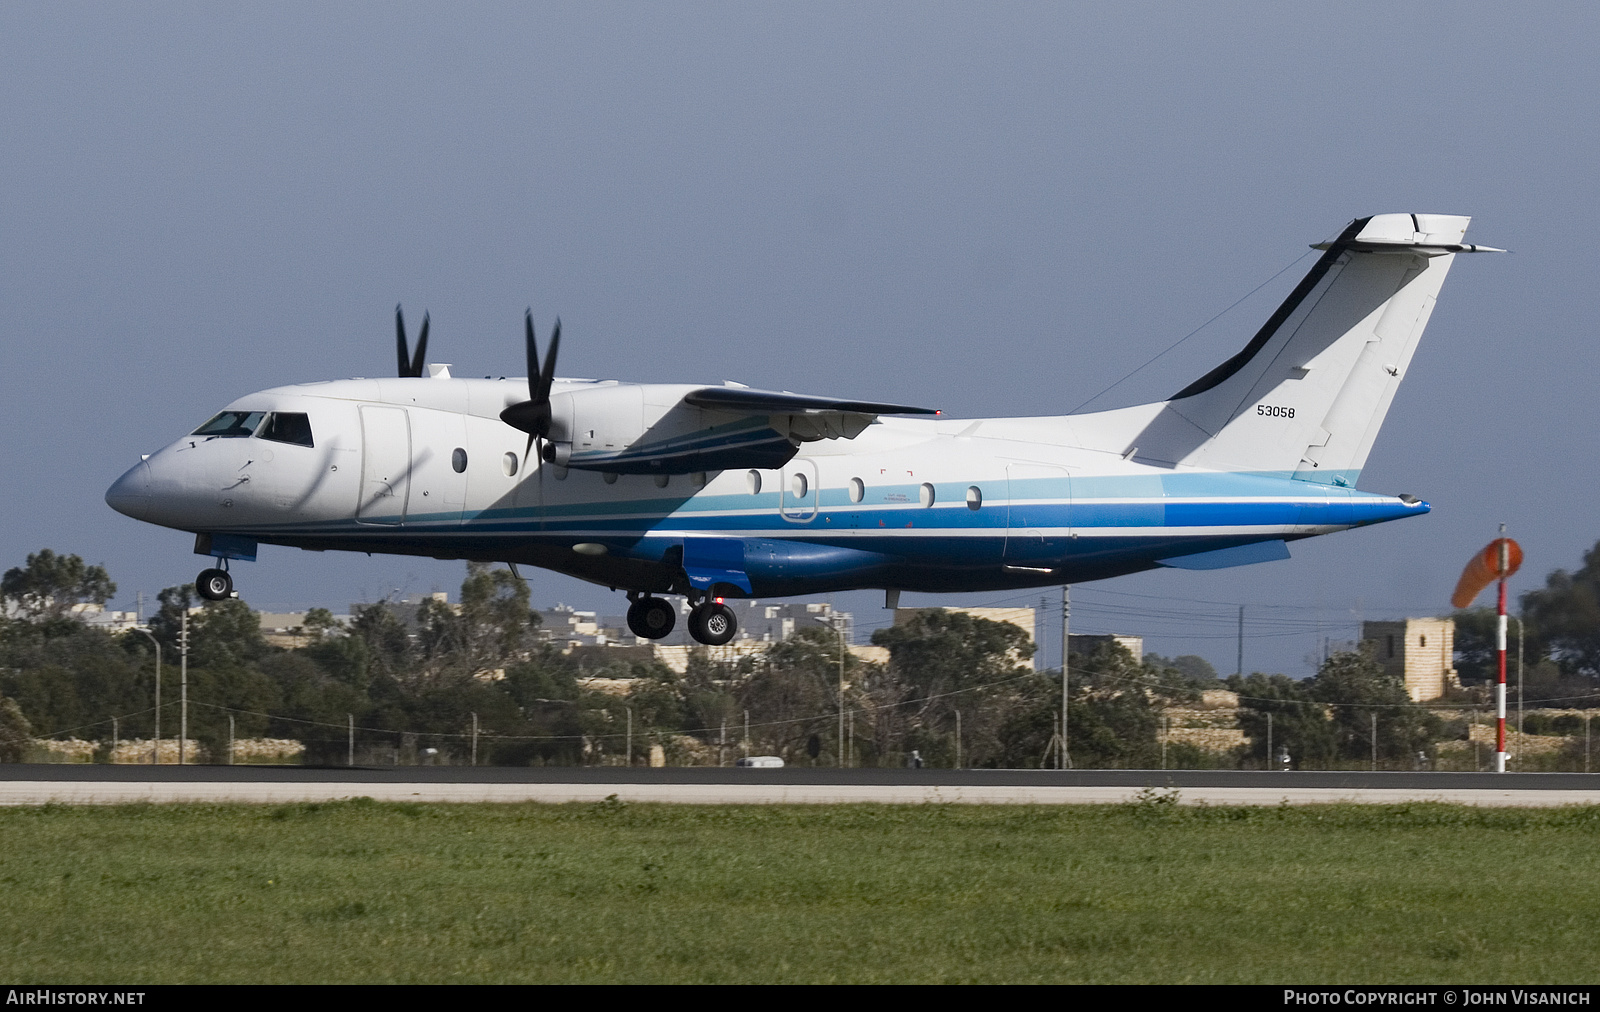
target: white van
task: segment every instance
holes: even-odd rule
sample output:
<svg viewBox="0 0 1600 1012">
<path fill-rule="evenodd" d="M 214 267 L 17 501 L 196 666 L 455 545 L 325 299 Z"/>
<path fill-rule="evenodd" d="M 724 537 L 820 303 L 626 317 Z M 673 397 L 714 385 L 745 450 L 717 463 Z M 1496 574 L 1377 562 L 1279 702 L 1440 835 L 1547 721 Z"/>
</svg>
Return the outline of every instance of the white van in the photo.
<svg viewBox="0 0 1600 1012">
<path fill-rule="evenodd" d="M 738 767 L 779 768 L 785 765 L 781 757 L 773 756 L 752 756 L 739 758 L 734 765 Z"/>
</svg>

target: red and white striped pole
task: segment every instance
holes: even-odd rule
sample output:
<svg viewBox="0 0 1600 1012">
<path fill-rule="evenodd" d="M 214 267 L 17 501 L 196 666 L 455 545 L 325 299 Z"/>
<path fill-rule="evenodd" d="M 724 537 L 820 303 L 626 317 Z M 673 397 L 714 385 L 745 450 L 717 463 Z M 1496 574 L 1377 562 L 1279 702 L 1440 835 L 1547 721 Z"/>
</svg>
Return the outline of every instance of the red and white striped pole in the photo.
<svg viewBox="0 0 1600 1012">
<path fill-rule="evenodd" d="M 1517 572 L 1523 560 L 1522 550 L 1516 542 L 1504 536 L 1505 524 L 1500 524 L 1501 536 L 1473 557 L 1463 572 L 1450 602 L 1456 608 L 1465 610 L 1489 583 L 1498 581 L 1497 634 L 1498 672 L 1496 686 L 1497 731 L 1496 736 L 1496 772 L 1505 773 L 1507 756 L 1506 743 L 1507 686 L 1506 682 L 1508 621 L 1506 605 L 1506 580 Z"/>
<path fill-rule="evenodd" d="M 1498 625 L 1497 636 L 1498 658 L 1498 673 L 1496 687 L 1497 729 L 1496 773 L 1506 772 L 1507 662 L 1507 636 L 1508 620 L 1506 606 L 1506 580 L 1510 567 L 1510 543 L 1504 536 L 1504 524 L 1501 528 L 1502 537 L 1498 541 Z"/>
</svg>

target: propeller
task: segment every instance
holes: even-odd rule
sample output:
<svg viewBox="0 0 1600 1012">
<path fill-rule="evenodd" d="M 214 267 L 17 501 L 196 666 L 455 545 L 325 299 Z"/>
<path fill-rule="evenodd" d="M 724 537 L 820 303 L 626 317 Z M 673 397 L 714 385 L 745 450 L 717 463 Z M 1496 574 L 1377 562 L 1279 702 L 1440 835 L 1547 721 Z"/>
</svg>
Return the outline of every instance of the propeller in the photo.
<svg viewBox="0 0 1600 1012">
<path fill-rule="evenodd" d="M 398 376 L 402 378 L 419 378 L 423 375 L 429 328 L 429 315 L 425 312 L 419 333 L 415 357 L 408 356 L 408 341 L 401 306 L 397 303 L 396 312 L 396 336 L 397 344 Z"/>
<path fill-rule="evenodd" d="M 539 458 L 544 459 L 542 440 L 549 437 L 552 417 L 550 398 L 559 346 L 561 325 L 558 317 L 555 323 L 543 369 L 541 371 L 531 308 L 525 312 L 525 334 L 529 395 L 529 399 L 509 406 L 502 411 L 500 417 L 507 424 L 530 435 L 523 457 L 526 461 L 536 439 L 541 441 Z"/>
</svg>

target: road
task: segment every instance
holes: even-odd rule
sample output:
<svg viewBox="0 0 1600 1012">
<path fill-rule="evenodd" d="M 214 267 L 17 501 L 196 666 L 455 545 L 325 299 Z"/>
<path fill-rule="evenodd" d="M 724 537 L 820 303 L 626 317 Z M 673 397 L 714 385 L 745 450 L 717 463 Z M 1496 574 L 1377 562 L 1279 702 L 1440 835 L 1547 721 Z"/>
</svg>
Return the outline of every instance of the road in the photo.
<svg viewBox="0 0 1600 1012">
<path fill-rule="evenodd" d="M 359 796 L 395 801 L 597 801 L 614 794 L 623 801 L 715 804 L 738 803 L 1116 803 L 1134 800 L 1142 791 L 1176 792 L 1179 803 L 1246 804 L 1444 801 L 1480 805 L 1544 806 L 1600 803 L 1600 774 L 1377 772 L 1316 772 L 1093 770 L 778 769 L 571 767 L 381 767 L 48 765 L 0 765 L 0 804 L 171 802 L 285 802 L 329 800 Z"/>
</svg>

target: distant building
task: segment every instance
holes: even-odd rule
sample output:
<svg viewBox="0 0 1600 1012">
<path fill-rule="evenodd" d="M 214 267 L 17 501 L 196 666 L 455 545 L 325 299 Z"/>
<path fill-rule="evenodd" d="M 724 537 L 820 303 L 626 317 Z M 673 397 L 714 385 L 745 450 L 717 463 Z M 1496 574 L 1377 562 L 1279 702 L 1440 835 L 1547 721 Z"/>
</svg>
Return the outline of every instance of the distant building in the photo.
<svg viewBox="0 0 1600 1012">
<path fill-rule="evenodd" d="M 1388 674 L 1402 679 L 1412 701 L 1421 702 L 1442 698 L 1447 690 L 1460 685 L 1453 661 L 1454 620 L 1447 618 L 1409 618 L 1401 621 L 1369 621 L 1363 623 L 1363 641 L 1371 645 L 1373 656 Z"/>
<path fill-rule="evenodd" d="M 96 628 L 115 633 L 138 627 L 141 623 L 137 611 L 114 611 L 106 610 L 103 605 L 90 602 L 74 605 L 71 609 L 72 616 L 87 625 Z"/>
<path fill-rule="evenodd" d="M 1115 643 L 1124 647 L 1130 652 L 1136 664 L 1142 664 L 1143 656 L 1143 637 L 1118 634 L 1070 634 L 1071 653 L 1083 656 L 1089 656 L 1106 643 Z"/>
</svg>

